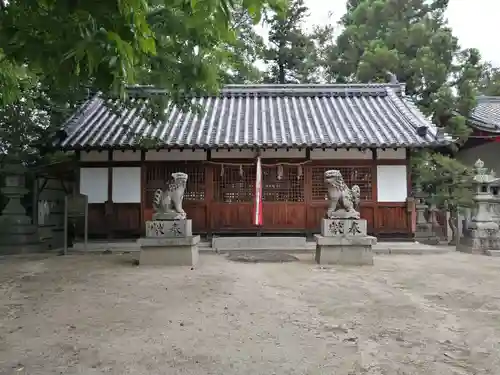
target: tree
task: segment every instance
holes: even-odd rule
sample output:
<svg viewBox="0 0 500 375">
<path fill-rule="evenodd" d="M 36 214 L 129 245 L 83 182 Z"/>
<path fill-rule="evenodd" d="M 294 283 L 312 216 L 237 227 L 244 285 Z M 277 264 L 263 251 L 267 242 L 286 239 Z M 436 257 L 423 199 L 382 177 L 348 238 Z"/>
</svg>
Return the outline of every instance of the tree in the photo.
<svg viewBox="0 0 500 375">
<path fill-rule="evenodd" d="M 458 232 L 456 224 L 458 216 L 461 210 L 471 206 L 473 202 L 473 172 L 471 168 L 465 166 L 458 161 L 438 153 L 426 152 L 422 152 L 412 159 L 414 170 L 419 172 L 413 175 L 414 180 L 428 196 L 429 203 L 440 209 L 444 209 L 450 213 L 448 223 L 452 231 L 452 238 L 450 243 L 455 243 Z"/>
<path fill-rule="evenodd" d="M 269 46 L 264 53 L 264 59 L 269 65 L 264 81 L 268 83 L 310 83 L 316 80 L 314 73 L 317 66 L 316 61 L 316 57 L 315 44 L 307 34 L 302 30 L 303 23 L 308 14 L 308 9 L 304 4 L 304 0 L 291 0 L 284 12 L 276 13 L 271 16 L 267 21 L 269 28 Z"/>
<path fill-rule="evenodd" d="M 247 76 L 243 70 L 251 68 L 240 46 L 241 28 L 232 29 L 244 14 L 245 26 L 248 30 L 253 22 L 257 22 L 270 4 L 279 12 L 281 0 L 209 0 L 205 1 L 127 0 L 96 1 L 32 0 L 0 0 L 0 113 L 3 129 L 0 135 L 2 162 L 16 160 L 26 162 L 26 156 L 39 156 L 33 146 L 52 142 L 52 132 L 59 127 L 81 102 L 97 92 L 114 99 L 121 98 L 115 106 L 123 107 L 135 105 L 127 97 L 127 86 L 134 84 L 152 84 L 166 91 L 168 95 L 159 95 L 149 100 L 143 114 L 148 119 L 163 115 L 161 110 L 171 100 L 180 105 L 189 105 L 188 95 L 215 91 L 221 83 L 228 81 L 224 76 L 230 70 L 235 75 Z M 19 145 L 25 145 L 30 144 L 20 151 Z"/>
<path fill-rule="evenodd" d="M 23 84 L 23 98 L 0 107 L 0 167 L 2 171 L 7 166 L 11 164 L 22 164 L 26 166 L 31 165 L 39 160 L 39 150 L 37 147 L 47 141 L 47 134 L 50 133 L 51 122 L 50 113 L 42 103 L 45 103 L 44 93 L 40 91 L 38 87 L 27 80 Z"/>
<path fill-rule="evenodd" d="M 180 0 L 176 1 L 158 0 L 63 1 L 57 0 L 0 0 L 0 73 L 0 104 L 12 102 L 19 98 L 22 90 L 20 81 L 30 74 L 42 79 L 52 77 L 52 87 L 57 90 L 90 88 L 112 95 L 126 97 L 126 86 L 144 81 L 152 81 L 152 77 L 176 99 L 183 97 L 179 92 L 187 93 L 218 88 L 218 62 L 222 59 L 221 46 L 235 38 L 229 27 L 233 14 L 233 6 L 240 6 L 248 12 L 254 22 L 259 20 L 262 12 L 268 4 L 277 6 L 283 0 L 208 0 L 202 1 Z M 145 79 L 146 73 L 151 73 L 149 79 Z"/>
<path fill-rule="evenodd" d="M 263 39 L 255 30 L 253 21 L 248 11 L 240 7 L 234 10 L 231 26 L 235 33 L 236 37 L 231 43 L 227 43 L 223 48 L 228 55 L 227 61 L 230 63 L 221 67 L 220 77 L 223 83 L 228 84 L 258 83 L 261 79 L 262 73 L 255 64 L 258 59 L 262 57 L 264 49 L 264 43 Z"/>
<path fill-rule="evenodd" d="M 446 129 L 448 133 L 458 138 L 466 138 L 470 131 L 465 120 L 468 113 L 475 105 L 475 96 L 477 92 L 477 85 L 482 69 L 479 52 L 474 49 L 461 51 L 457 42 L 446 22 L 444 16 L 448 0 L 363 0 L 350 0 L 347 5 L 347 12 L 341 21 L 345 29 L 339 36 L 326 68 L 328 78 L 340 82 L 387 82 L 389 72 L 406 85 L 406 93 L 437 125 Z"/>
<path fill-rule="evenodd" d="M 313 72 L 311 75 L 317 82 L 325 82 L 325 68 L 329 63 L 330 57 L 335 49 L 334 33 L 335 29 L 330 23 L 326 25 L 314 26 L 310 38 L 314 44 L 315 48 L 315 55 L 313 55 L 316 61 L 311 61 L 311 65 L 314 64 L 313 68 Z"/>
<path fill-rule="evenodd" d="M 500 96 L 500 68 L 494 67 L 490 64 L 485 64 L 483 75 L 481 78 L 479 91 L 480 90 L 481 94 L 489 96 Z"/>
<path fill-rule="evenodd" d="M 329 55 L 329 62 L 325 67 L 328 77 L 339 82 L 388 82 L 390 75 L 405 84 L 407 97 L 415 102 L 423 112 L 438 126 L 454 137 L 458 144 L 465 141 L 470 131 L 465 119 L 476 104 L 475 98 L 478 92 L 478 84 L 483 68 L 478 50 L 474 49 L 461 50 L 444 17 L 449 0 L 349 0 L 346 13 L 341 22 L 345 28 L 337 39 L 337 43 Z M 459 206 L 470 204 L 470 198 L 466 167 L 451 157 L 431 152 L 415 153 L 413 160 L 414 181 L 423 185 L 438 206 L 449 210 L 454 218 Z"/>
</svg>

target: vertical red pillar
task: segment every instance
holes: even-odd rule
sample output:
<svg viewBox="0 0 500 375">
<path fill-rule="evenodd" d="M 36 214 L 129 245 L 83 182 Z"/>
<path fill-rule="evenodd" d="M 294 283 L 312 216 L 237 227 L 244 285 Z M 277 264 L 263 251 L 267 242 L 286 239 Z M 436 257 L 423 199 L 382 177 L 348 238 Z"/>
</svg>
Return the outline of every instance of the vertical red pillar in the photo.
<svg viewBox="0 0 500 375">
<path fill-rule="evenodd" d="M 262 174 L 261 157 L 259 156 L 257 157 L 256 174 L 255 190 L 254 205 L 254 216 L 253 221 L 255 226 L 261 226 L 263 221 L 262 218 Z"/>
</svg>

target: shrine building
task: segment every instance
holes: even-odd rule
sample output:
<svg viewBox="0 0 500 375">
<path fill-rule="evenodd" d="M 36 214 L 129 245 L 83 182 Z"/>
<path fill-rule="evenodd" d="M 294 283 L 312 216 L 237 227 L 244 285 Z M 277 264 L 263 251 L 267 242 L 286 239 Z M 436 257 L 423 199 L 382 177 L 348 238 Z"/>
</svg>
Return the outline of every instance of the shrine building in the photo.
<svg viewBox="0 0 500 375">
<path fill-rule="evenodd" d="M 324 174 L 328 169 L 340 169 L 347 186 L 358 185 L 361 191 L 361 217 L 368 221 L 368 232 L 379 237 L 411 237 L 413 233 L 410 170 L 410 151 L 420 148 L 437 148 L 450 144 L 450 139 L 442 133 L 406 98 L 403 84 L 338 84 L 334 85 L 233 85 L 225 87 L 219 95 L 193 98 L 202 111 L 183 111 L 176 107 L 169 108 L 164 120 L 156 124 L 148 123 L 140 114 L 140 108 L 149 95 L 165 95 L 161 91 L 148 88 L 132 91 L 137 107 L 117 113 L 97 95 L 86 102 L 65 124 L 63 137 L 54 145 L 59 149 L 77 152 L 77 189 L 89 198 L 89 236 L 96 238 L 134 237 L 143 234 L 145 221 L 152 217 L 152 195 L 157 188 L 165 188 L 173 172 L 185 172 L 189 176 L 182 206 L 193 223 L 193 232 L 209 235 L 228 233 L 254 234 L 259 233 L 318 233 L 328 205 Z M 257 156 L 260 156 L 262 180 L 262 225 L 258 227 L 252 222 L 256 179 Z M 154 149 L 147 149 L 137 141 L 140 137 L 159 139 Z"/>
<path fill-rule="evenodd" d="M 500 176 L 500 162 L 499 158 L 500 152 L 500 97 L 490 96 L 481 96 L 477 98 L 477 105 L 471 113 L 468 120 L 468 125 L 472 128 L 472 132 L 465 144 L 461 146 L 457 158 L 469 166 L 473 166 L 477 159 L 481 159 L 487 166 L 495 171 L 497 176 Z"/>
</svg>

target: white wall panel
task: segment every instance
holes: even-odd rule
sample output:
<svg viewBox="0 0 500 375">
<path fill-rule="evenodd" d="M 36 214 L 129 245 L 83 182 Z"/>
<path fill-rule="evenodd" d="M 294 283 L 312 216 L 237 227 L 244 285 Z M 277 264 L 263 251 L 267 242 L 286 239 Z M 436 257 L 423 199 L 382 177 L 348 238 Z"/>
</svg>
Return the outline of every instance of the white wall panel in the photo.
<svg viewBox="0 0 500 375">
<path fill-rule="evenodd" d="M 113 185 L 112 188 L 112 199 L 114 203 L 141 203 L 141 167 L 117 167 L 112 170 Z"/>
<path fill-rule="evenodd" d="M 407 171 L 407 165 L 379 165 L 377 168 L 377 202 L 405 202 L 408 194 Z"/>
<path fill-rule="evenodd" d="M 108 195 L 108 168 L 80 168 L 80 193 L 88 196 L 88 203 L 103 203 L 107 201 Z"/>
<path fill-rule="evenodd" d="M 145 157 L 146 161 L 188 161 L 207 160 L 207 155 L 205 150 L 200 149 L 192 150 L 188 149 L 183 151 L 177 150 L 171 150 L 147 151 Z"/>
<path fill-rule="evenodd" d="M 406 149 L 402 148 L 397 148 L 399 149 L 384 149 L 386 150 L 379 149 L 375 152 L 377 152 L 377 159 L 385 159 L 398 160 L 402 160 L 406 159 Z"/>
<path fill-rule="evenodd" d="M 141 152 L 139 151 L 126 150 L 124 151 L 113 151 L 113 160 L 116 161 L 140 161 L 141 159 Z"/>
<path fill-rule="evenodd" d="M 218 150 L 212 150 L 211 155 L 212 159 L 253 159 L 256 157 L 256 153 L 254 150 L 246 149 L 234 149 L 230 150 L 226 149 L 222 149 Z"/>
<path fill-rule="evenodd" d="M 373 154 L 371 150 L 367 150 L 349 149 L 336 149 L 338 150 L 330 149 L 311 149 L 310 156 L 311 160 L 337 160 L 341 159 L 343 160 L 347 159 L 366 160 L 373 160 Z"/>
<path fill-rule="evenodd" d="M 266 158 L 305 158 L 306 156 L 306 149 L 304 148 L 300 150 L 298 149 L 292 149 L 294 148 L 288 150 L 284 149 L 268 149 L 264 150 L 261 152 L 261 156 L 263 159 Z"/>
<path fill-rule="evenodd" d="M 102 152 L 96 151 L 91 151 L 89 152 L 81 152 L 80 155 L 80 160 L 84 162 L 97 162 L 108 161 L 109 159 L 109 155 L 107 151 L 100 151 Z"/>
</svg>

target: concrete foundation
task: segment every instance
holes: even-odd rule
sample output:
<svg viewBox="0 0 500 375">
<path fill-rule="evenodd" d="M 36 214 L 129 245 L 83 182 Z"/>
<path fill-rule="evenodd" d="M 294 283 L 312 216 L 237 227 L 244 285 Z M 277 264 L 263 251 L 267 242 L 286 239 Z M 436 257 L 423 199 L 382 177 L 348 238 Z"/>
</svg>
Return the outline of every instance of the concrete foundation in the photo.
<svg viewBox="0 0 500 375">
<path fill-rule="evenodd" d="M 373 265 L 373 253 L 372 246 L 376 244 L 377 238 L 367 235 L 367 222 L 363 219 L 341 219 L 323 219 L 321 225 L 321 235 L 315 235 L 316 243 L 316 252 L 315 259 L 318 264 L 366 265 Z"/>
<path fill-rule="evenodd" d="M 217 252 L 245 251 L 258 250 L 275 250 L 277 251 L 282 250 L 287 252 L 306 251 L 306 237 L 214 237 L 212 240 L 212 248 Z"/>
<path fill-rule="evenodd" d="M 195 266 L 197 263 L 199 258 L 198 247 L 200 240 L 200 236 L 189 236 L 191 237 L 168 238 L 142 238 L 137 241 L 140 248 L 139 264 L 149 266 L 153 265 L 164 266 Z"/>
<path fill-rule="evenodd" d="M 316 241 L 316 252 L 315 259 L 318 264 L 362 265 L 374 265 L 372 247 L 376 242 L 376 238 L 371 236 L 361 237 L 325 237 L 321 235 L 315 235 Z"/>
</svg>

